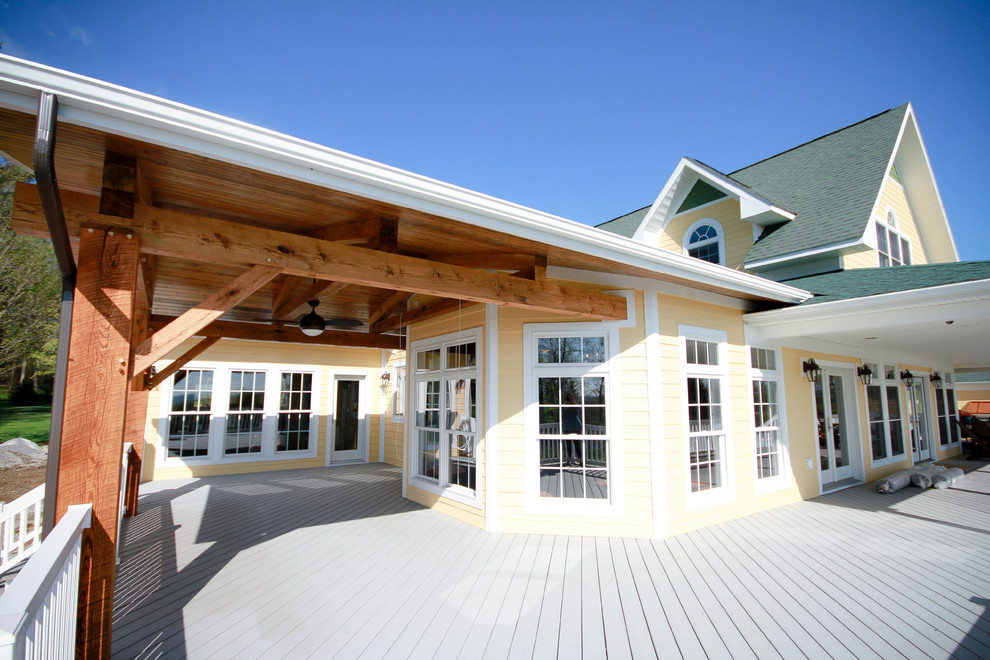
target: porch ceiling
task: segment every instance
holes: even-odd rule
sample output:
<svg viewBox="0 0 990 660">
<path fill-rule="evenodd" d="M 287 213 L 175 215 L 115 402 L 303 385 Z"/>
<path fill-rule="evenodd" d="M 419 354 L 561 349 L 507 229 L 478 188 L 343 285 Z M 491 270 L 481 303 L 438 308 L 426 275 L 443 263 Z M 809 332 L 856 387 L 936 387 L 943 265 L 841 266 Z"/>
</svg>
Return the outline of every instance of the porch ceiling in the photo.
<svg viewBox="0 0 990 660">
<path fill-rule="evenodd" d="M 165 317 L 180 315 L 241 274 L 250 260 L 224 260 L 192 239 L 185 250 L 155 250 L 145 232 L 152 230 L 126 218 L 97 215 L 101 197 L 108 188 L 105 158 L 110 153 L 135 162 L 134 218 L 150 218 L 156 232 L 171 232 L 179 221 L 203 224 L 212 219 L 243 231 L 270 230 L 350 247 L 361 247 L 376 253 L 353 253 L 367 262 L 376 257 L 382 270 L 409 268 L 420 263 L 400 260 L 410 256 L 426 266 L 449 266 L 449 270 L 434 274 L 436 291 L 408 290 L 402 296 L 402 276 L 388 282 L 355 281 L 347 264 L 339 264 L 339 281 L 330 267 L 320 272 L 285 272 L 224 314 L 222 320 L 262 323 L 295 322 L 307 309 L 305 297 L 321 298 L 318 313 L 325 318 L 357 318 L 366 334 L 377 320 L 380 330 L 393 331 L 400 326 L 396 316 L 413 294 L 433 295 L 419 302 L 423 306 L 444 298 L 540 307 L 534 293 L 543 293 L 542 277 L 546 264 L 646 276 L 648 272 L 578 252 L 313 184 L 60 121 L 55 150 L 55 165 L 71 236 L 75 239 L 82 224 L 133 227 L 141 238 L 153 297 L 151 312 Z M 36 117 L 0 107 L 0 151 L 22 163 L 31 163 Z M 21 234 L 47 235 L 47 231 L 31 190 L 18 190 L 14 228 Z M 596 311 L 565 295 L 552 305 L 565 314 L 607 318 L 620 306 L 607 299 Z M 493 291 L 472 296 L 462 285 L 477 272 L 479 286 Z M 317 291 L 310 276 L 323 280 L 323 290 Z M 545 290 L 551 297 L 561 288 L 554 285 Z M 593 292 L 578 292 L 577 298 L 598 296 Z M 501 280 L 490 276 L 502 272 Z"/>
</svg>

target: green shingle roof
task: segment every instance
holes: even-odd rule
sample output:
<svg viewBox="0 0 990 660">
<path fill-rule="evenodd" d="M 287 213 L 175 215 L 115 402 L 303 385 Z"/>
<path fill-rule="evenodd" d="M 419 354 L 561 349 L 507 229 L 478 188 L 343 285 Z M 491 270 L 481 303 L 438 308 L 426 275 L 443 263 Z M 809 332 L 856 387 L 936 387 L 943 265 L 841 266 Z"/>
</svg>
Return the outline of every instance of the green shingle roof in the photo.
<svg viewBox="0 0 990 660">
<path fill-rule="evenodd" d="M 760 194 L 777 201 L 789 210 L 797 214 L 796 218 L 762 237 L 752 248 L 746 258 L 749 263 L 790 255 L 826 246 L 859 240 L 863 236 L 878 194 L 908 106 L 905 104 L 757 163 L 731 173 L 731 177 Z"/>
<path fill-rule="evenodd" d="M 977 280 L 990 279 L 990 260 L 937 264 L 902 266 L 885 268 L 853 269 L 788 280 L 785 283 L 809 291 L 815 295 L 801 305 L 857 298 L 903 291 L 913 290 Z"/>
<path fill-rule="evenodd" d="M 644 207 L 613 219 L 595 226 L 596 227 L 625 237 L 632 238 L 651 206 L 648 205 Z"/>
</svg>

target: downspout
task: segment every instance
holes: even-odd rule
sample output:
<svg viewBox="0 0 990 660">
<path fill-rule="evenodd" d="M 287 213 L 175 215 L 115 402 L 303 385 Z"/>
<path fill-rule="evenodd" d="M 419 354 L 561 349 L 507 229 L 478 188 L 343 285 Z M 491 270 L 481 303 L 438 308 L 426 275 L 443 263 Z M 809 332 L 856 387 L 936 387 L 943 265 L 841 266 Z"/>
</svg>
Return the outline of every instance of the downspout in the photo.
<svg viewBox="0 0 990 660">
<path fill-rule="evenodd" d="M 54 528 L 61 438 L 66 387 L 67 365 L 76 276 L 76 267 L 71 250 L 54 168 L 54 153 L 58 107 L 58 97 L 49 92 L 42 91 L 40 97 L 33 156 L 35 178 L 55 255 L 62 277 L 62 287 L 59 332 L 53 390 L 52 412 L 48 448 L 48 456 L 42 534 L 43 538 Z"/>
</svg>

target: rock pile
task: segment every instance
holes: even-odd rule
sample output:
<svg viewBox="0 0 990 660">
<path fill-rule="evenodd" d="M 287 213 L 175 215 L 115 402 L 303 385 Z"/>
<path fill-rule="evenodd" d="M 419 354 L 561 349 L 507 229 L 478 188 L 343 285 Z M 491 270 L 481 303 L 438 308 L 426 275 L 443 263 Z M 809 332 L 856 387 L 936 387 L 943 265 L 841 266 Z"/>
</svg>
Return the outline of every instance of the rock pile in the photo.
<svg viewBox="0 0 990 660">
<path fill-rule="evenodd" d="M 32 441 L 24 438 L 15 438 L 0 444 L 0 468 L 11 467 L 28 467 L 42 465 L 47 461 L 48 446 L 40 446 Z"/>
</svg>

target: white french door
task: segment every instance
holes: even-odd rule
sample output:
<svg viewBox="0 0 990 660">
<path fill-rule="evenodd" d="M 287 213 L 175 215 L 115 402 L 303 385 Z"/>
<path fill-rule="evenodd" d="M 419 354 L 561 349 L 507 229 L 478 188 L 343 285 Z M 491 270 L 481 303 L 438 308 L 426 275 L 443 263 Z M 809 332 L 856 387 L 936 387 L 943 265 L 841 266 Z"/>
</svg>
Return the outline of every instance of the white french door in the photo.
<svg viewBox="0 0 990 660">
<path fill-rule="evenodd" d="M 849 389 L 854 377 L 851 371 L 824 369 L 814 384 L 819 452 L 819 467 L 822 486 L 827 489 L 829 485 L 854 476 L 853 453 L 855 444 L 852 435 L 855 419 L 855 413 L 851 405 L 855 400 Z"/>
<path fill-rule="evenodd" d="M 914 464 L 932 459 L 931 444 L 931 437 L 926 392 L 928 388 L 923 378 L 914 378 L 906 385 L 907 403 L 907 416 Z"/>
</svg>

